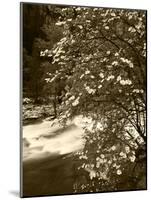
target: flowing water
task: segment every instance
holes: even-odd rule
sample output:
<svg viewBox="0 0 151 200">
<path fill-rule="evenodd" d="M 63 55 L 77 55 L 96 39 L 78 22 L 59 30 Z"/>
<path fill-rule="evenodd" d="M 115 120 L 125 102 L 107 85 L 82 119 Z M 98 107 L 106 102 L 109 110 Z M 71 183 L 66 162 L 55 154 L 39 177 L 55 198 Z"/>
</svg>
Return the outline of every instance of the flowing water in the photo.
<svg viewBox="0 0 151 200">
<path fill-rule="evenodd" d="M 72 123 L 65 128 L 59 127 L 59 125 L 51 126 L 51 124 L 48 120 L 38 124 L 28 125 L 24 126 L 23 129 L 24 146 L 23 151 L 23 160 L 25 161 L 31 159 L 40 159 L 40 158 L 49 156 L 53 154 L 59 154 L 61 155 L 73 152 L 78 150 L 82 148 L 83 144 L 82 136 L 83 132 L 82 128 L 77 126 L 75 123 Z"/>
<path fill-rule="evenodd" d="M 34 196 L 62 194 L 68 194 L 73 193 L 73 186 L 75 179 L 75 162 L 73 159 L 73 153 L 83 148 L 84 142 L 82 138 L 83 130 L 81 126 L 79 126 L 80 118 L 76 119 L 72 122 L 65 128 L 61 127 L 57 125 L 52 126 L 52 122 L 48 121 L 44 121 L 38 124 L 27 125 L 23 127 L 23 194 L 27 197 Z"/>
</svg>

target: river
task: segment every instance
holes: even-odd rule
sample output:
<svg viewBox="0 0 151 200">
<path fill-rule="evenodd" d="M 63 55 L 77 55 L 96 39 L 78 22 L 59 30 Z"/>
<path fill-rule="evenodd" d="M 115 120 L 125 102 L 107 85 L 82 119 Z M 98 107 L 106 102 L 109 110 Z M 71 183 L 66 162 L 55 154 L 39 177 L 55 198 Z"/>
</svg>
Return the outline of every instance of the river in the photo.
<svg viewBox="0 0 151 200">
<path fill-rule="evenodd" d="M 69 194 L 73 194 L 73 186 L 76 176 L 75 171 L 76 161 L 74 160 L 73 153 L 83 148 L 84 142 L 82 138 L 83 132 L 82 128 L 79 124 L 80 118 L 76 119 L 68 124 L 66 128 L 61 127 L 57 124 L 52 127 L 52 122 L 48 121 L 44 121 L 40 123 L 35 124 L 27 125 L 23 127 L 23 196 L 26 197 L 39 196 L 46 195 Z"/>
</svg>

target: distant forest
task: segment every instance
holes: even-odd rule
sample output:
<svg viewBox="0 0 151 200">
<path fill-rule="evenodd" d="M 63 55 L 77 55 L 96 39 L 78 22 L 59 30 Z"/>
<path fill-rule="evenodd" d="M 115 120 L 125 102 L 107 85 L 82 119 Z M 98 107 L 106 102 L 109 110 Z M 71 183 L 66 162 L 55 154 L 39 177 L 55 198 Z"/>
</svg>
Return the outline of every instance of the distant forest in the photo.
<svg viewBox="0 0 151 200">
<path fill-rule="evenodd" d="M 51 6 L 45 5 L 40 5 L 42 6 L 31 4 L 25 4 L 23 7 L 23 95 L 24 97 L 28 97 L 33 99 L 35 103 L 42 103 L 42 102 L 46 96 L 45 93 L 45 82 L 44 77 L 48 69 L 47 66 L 42 65 L 43 61 L 40 57 L 40 51 L 47 48 L 52 48 L 54 44 L 58 41 L 59 41 L 62 36 L 62 31 L 63 30 L 59 29 L 54 30 L 54 25 L 58 18 L 59 14 L 55 13 L 55 9 L 48 8 Z"/>
</svg>

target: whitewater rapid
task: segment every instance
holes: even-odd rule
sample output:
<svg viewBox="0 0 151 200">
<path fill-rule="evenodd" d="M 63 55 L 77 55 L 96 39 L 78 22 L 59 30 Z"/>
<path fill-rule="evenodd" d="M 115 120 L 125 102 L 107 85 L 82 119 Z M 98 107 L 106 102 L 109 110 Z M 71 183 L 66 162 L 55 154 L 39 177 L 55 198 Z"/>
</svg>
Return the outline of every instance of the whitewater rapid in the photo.
<svg viewBox="0 0 151 200">
<path fill-rule="evenodd" d="M 48 121 L 44 121 L 38 124 L 27 125 L 23 126 L 23 161 L 25 161 L 33 159 L 37 159 L 49 156 L 56 154 L 60 154 L 60 155 L 74 152 L 79 150 L 83 148 L 84 142 L 82 137 L 84 132 L 81 125 L 81 118 L 79 117 L 75 119 L 71 122 L 70 122 L 66 128 L 59 126 L 59 123 L 52 126 L 52 122 Z"/>
</svg>

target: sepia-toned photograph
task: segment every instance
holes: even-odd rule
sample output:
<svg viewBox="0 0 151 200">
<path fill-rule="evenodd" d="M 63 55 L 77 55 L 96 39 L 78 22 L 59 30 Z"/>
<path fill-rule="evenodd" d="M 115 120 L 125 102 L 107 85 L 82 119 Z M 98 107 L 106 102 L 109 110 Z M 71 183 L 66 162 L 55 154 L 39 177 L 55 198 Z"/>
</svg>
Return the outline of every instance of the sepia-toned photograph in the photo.
<svg viewBox="0 0 151 200">
<path fill-rule="evenodd" d="M 21 39 L 20 43 L 21 71 L 21 145 L 21 197 L 27 197 L 85 194 L 94 193 L 128 191 L 147 190 L 147 116 L 146 112 L 147 102 L 147 14 L 147 10 L 92 7 L 64 5 L 29 3 L 20 3 L 20 31 Z"/>
</svg>

